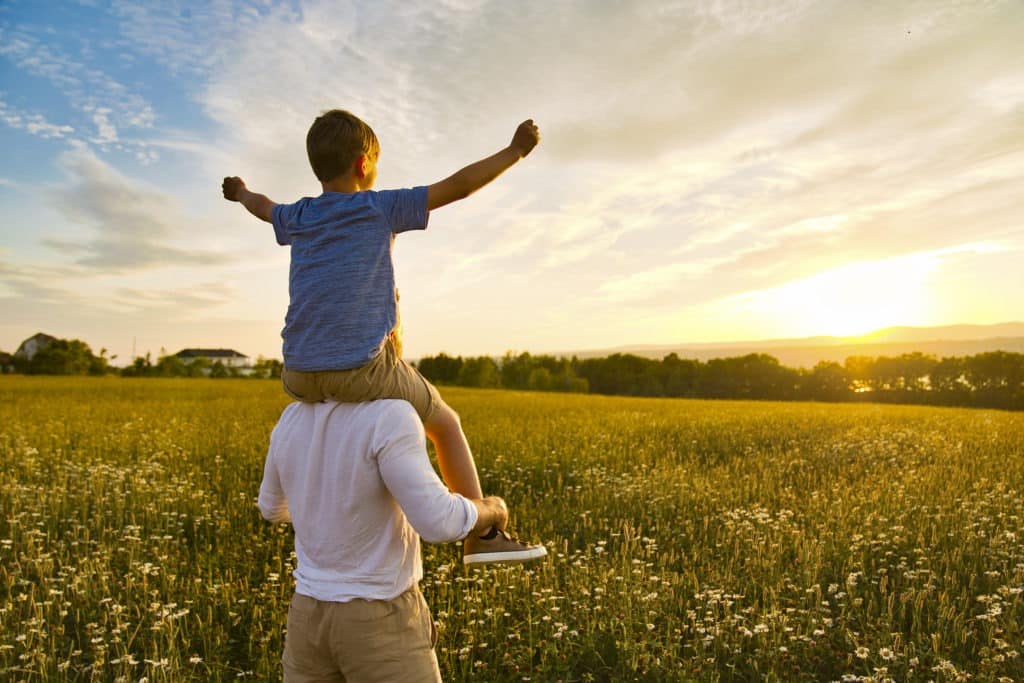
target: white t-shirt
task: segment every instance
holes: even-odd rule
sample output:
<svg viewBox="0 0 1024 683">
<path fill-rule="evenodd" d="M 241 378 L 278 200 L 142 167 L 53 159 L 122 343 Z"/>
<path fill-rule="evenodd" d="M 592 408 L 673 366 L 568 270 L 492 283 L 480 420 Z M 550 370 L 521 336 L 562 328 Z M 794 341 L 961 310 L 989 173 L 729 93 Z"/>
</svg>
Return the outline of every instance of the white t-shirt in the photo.
<svg viewBox="0 0 1024 683">
<path fill-rule="evenodd" d="M 389 600 L 403 593 L 423 577 L 419 536 L 429 542 L 451 542 L 465 537 L 477 523 L 477 508 L 466 498 L 448 491 L 434 471 L 427 456 L 423 427 L 411 404 L 401 400 L 381 400 L 364 403 L 293 403 L 287 406 L 272 433 L 257 505 L 267 520 L 293 523 L 298 564 L 294 574 L 297 592 L 322 601 L 344 602 L 359 598 Z"/>
</svg>

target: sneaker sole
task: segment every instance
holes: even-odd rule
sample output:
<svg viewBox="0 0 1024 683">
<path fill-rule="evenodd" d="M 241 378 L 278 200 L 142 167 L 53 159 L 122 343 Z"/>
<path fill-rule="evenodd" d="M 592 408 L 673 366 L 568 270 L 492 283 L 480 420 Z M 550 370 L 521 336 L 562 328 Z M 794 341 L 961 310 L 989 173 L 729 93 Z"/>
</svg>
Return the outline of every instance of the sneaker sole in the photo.
<svg viewBox="0 0 1024 683">
<path fill-rule="evenodd" d="M 538 559 L 547 555 L 547 550 L 542 545 L 538 547 L 520 551 L 481 553 L 466 555 L 463 558 L 464 565 L 468 565 L 490 563 L 500 563 L 511 564 L 527 562 L 531 560 Z"/>
</svg>

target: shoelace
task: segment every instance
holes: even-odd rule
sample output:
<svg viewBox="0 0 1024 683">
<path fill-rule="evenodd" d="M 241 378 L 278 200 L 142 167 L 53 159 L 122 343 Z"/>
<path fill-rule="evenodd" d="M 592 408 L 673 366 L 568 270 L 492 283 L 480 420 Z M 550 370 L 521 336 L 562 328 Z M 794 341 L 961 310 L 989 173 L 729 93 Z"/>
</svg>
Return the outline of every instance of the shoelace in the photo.
<svg viewBox="0 0 1024 683">
<path fill-rule="evenodd" d="M 507 540 L 513 543 L 517 543 L 521 545 L 527 545 L 522 542 L 516 537 L 509 534 L 505 531 L 497 528 L 496 526 L 492 526 L 489 532 L 486 535 L 478 537 L 483 540 L 493 540 L 499 533 Z"/>
</svg>

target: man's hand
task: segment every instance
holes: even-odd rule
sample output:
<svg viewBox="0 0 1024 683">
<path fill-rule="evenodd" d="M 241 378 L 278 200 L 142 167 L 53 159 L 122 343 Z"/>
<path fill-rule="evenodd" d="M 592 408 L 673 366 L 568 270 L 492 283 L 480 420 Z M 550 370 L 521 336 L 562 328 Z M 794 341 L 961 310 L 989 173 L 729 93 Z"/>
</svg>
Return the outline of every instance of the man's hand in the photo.
<svg viewBox="0 0 1024 683">
<path fill-rule="evenodd" d="M 510 147 L 518 153 L 522 157 L 527 156 L 538 143 L 540 139 L 538 127 L 534 123 L 533 119 L 528 119 L 520 124 L 516 130 L 511 143 Z"/>
<path fill-rule="evenodd" d="M 508 521 L 508 510 L 504 500 L 496 496 L 488 496 L 484 498 L 470 501 L 476 506 L 478 513 L 478 520 L 472 532 L 479 533 L 486 532 L 494 525 L 499 529 L 503 530 L 506 526 Z"/>
<path fill-rule="evenodd" d="M 225 177 L 222 184 L 222 189 L 224 198 L 230 201 L 241 201 L 240 195 L 242 191 L 247 189 L 243 180 L 238 177 Z"/>
</svg>

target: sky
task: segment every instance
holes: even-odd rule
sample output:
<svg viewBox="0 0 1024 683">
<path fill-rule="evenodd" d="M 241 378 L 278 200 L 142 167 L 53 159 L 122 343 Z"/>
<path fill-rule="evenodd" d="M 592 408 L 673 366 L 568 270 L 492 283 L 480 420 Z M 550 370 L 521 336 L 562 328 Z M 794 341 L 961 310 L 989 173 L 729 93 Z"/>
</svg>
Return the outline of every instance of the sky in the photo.
<svg viewBox="0 0 1024 683">
<path fill-rule="evenodd" d="M 305 157 L 305 131 L 321 111 L 343 107 L 369 122 L 382 143 L 377 189 L 429 184 L 507 145 L 518 122 L 533 117 L 543 138 L 533 153 L 476 195 L 432 213 L 427 231 L 401 234 L 394 249 L 407 356 L 571 351 L 619 346 L 858 334 L 888 326 L 1024 321 L 1024 6 L 1023 2 L 770 2 L 441 1 L 199 2 L 1 0 L 0 13 L 0 350 L 11 351 L 36 331 L 82 340 L 127 362 L 134 354 L 216 346 L 278 359 L 288 292 L 288 250 L 276 244 L 271 227 L 220 197 L 221 177 L 239 174 L 251 188 L 283 203 L 322 192 Z"/>
</svg>

